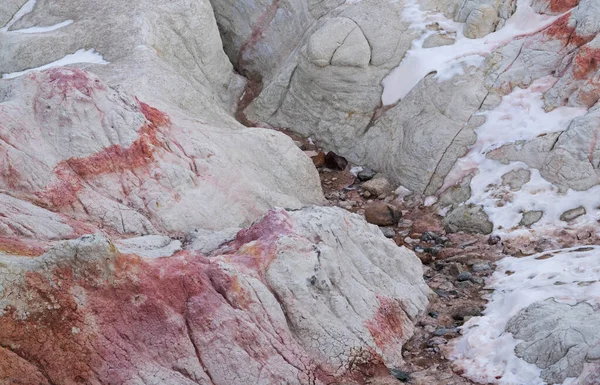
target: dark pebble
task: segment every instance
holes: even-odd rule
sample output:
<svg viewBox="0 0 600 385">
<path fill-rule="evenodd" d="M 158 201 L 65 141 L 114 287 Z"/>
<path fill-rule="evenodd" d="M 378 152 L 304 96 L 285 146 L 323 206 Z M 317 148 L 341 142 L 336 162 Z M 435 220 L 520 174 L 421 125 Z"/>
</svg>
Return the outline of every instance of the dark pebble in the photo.
<svg viewBox="0 0 600 385">
<path fill-rule="evenodd" d="M 472 274 L 468 272 L 462 272 L 457 276 L 457 280 L 462 282 L 463 281 L 467 281 L 471 279 L 472 278 Z"/>
<path fill-rule="evenodd" d="M 499 236 L 495 235 L 492 235 L 488 238 L 487 243 L 490 245 L 495 245 L 499 243 L 501 239 Z"/>
<path fill-rule="evenodd" d="M 451 334 L 459 334 L 459 329 L 457 328 L 438 328 L 440 329 L 436 329 L 433 334 L 436 336 L 443 336 Z"/>
<path fill-rule="evenodd" d="M 390 370 L 390 374 L 400 381 L 405 383 L 409 381 L 410 381 L 410 374 L 407 372 L 395 368 Z"/>
<path fill-rule="evenodd" d="M 376 174 L 377 173 L 373 170 L 368 168 L 362 168 L 364 169 L 357 174 L 359 180 L 364 182 L 365 181 L 371 180 Z"/>
<path fill-rule="evenodd" d="M 345 170 L 346 166 L 348 165 L 348 161 L 343 157 L 338 155 L 330 150 L 325 156 L 325 167 L 329 168 L 329 169 L 342 171 Z"/>
</svg>

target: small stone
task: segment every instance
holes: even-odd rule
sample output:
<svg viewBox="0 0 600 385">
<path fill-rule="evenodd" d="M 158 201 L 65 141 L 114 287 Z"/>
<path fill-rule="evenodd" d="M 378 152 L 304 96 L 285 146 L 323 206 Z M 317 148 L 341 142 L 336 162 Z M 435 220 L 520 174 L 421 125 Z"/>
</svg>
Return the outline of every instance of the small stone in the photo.
<svg viewBox="0 0 600 385">
<path fill-rule="evenodd" d="M 348 162 L 344 157 L 340 156 L 332 151 L 329 151 L 325 156 L 325 166 L 330 169 L 335 170 L 344 171 L 348 164 Z"/>
<path fill-rule="evenodd" d="M 582 231 L 577 234 L 577 238 L 578 240 L 582 240 L 589 239 L 592 235 L 592 233 L 588 231 Z"/>
<path fill-rule="evenodd" d="M 430 311 L 429 314 L 429 316 L 435 319 L 437 319 L 439 315 L 440 314 L 436 311 Z"/>
<path fill-rule="evenodd" d="M 544 212 L 543 211 L 531 210 L 533 211 L 528 211 L 524 213 L 520 222 L 520 225 L 528 227 L 538 222 L 543 216 Z"/>
<path fill-rule="evenodd" d="M 467 271 L 463 272 L 462 271 L 459 275 L 458 273 L 457 279 L 459 282 L 471 280 L 472 276 L 473 275 L 469 272 L 465 272 Z"/>
<path fill-rule="evenodd" d="M 425 332 L 429 333 L 433 333 L 435 331 L 435 327 L 431 325 L 425 325 L 427 326 L 423 326 L 425 327 L 423 328 Z"/>
<path fill-rule="evenodd" d="M 455 309 L 452 313 L 452 318 L 455 320 L 464 320 L 466 317 L 471 316 L 477 316 L 481 315 L 481 312 L 479 308 L 475 306 L 471 306 L 465 305 L 466 306 L 461 306 Z"/>
<path fill-rule="evenodd" d="M 365 207 L 365 216 L 366 220 L 370 223 L 381 226 L 391 226 L 396 224 L 400 220 L 401 216 L 401 211 L 394 206 L 390 204 L 377 202 L 369 205 Z"/>
<path fill-rule="evenodd" d="M 448 271 L 450 275 L 457 276 L 463 272 L 467 271 L 466 270 L 463 265 L 462 265 L 458 263 L 453 263 L 451 264 L 450 265 Z"/>
<path fill-rule="evenodd" d="M 368 181 L 374 178 L 377 173 L 373 170 L 369 168 L 363 168 L 363 170 L 359 172 L 357 176 L 359 180 L 363 182 Z"/>
<path fill-rule="evenodd" d="M 398 223 L 398 227 L 407 228 L 412 227 L 414 222 L 408 219 L 401 219 Z"/>
<path fill-rule="evenodd" d="M 448 344 L 446 343 L 448 342 L 445 338 L 441 337 L 434 337 L 428 341 L 427 345 L 430 347 L 431 347 Z"/>
<path fill-rule="evenodd" d="M 483 284 L 485 282 L 483 278 L 481 277 L 476 276 L 472 276 L 470 279 L 470 281 L 476 284 Z"/>
<path fill-rule="evenodd" d="M 380 227 L 380 229 L 386 238 L 394 238 L 396 234 L 393 228 L 389 227 Z"/>
<path fill-rule="evenodd" d="M 311 157 L 312 161 L 316 168 L 320 168 L 324 166 L 325 164 L 325 154 L 322 152 L 320 152 L 316 155 Z"/>
<path fill-rule="evenodd" d="M 431 241 L 435 242 L 440 236 L 440 235 L 434 232 L 426 231 L 424 232 L 423 232 L 421 236 L 421 240 L 427 242 Z"/>
<path fill-rule="evenodd" d="M 496 235 L 491 235 L 488 239 L 487 241 L 488 245 L 494 245 L 498 244 L 501 240 L 500 236 Z"/>
<path fill-rule="evenodd" d="M 418 243 L 419 243 L 419 241 L 418 239 L 414 239 L 408 236 L 403 239 L 404 243 L 411 245 Z"/>
<path fill-rule="evenodd" d="M 461 231 L 469 233 L 473 233 L 490 234 L 493 230 L 493 224 L 481 206 L 475 205 L 462 205 L 450 212 L 444 219 L 445 231 L 453 233 Z"/>
<path fill-rule="evenodd" d="M 474 286 L 473 282 L 469 281 L 462 281 L 456 283 L 456 287 L 460 289 L 468 289 L 473 287 Z"/>
<path fill-rule="evenodd" d="M 560 216 L 560 220 L 567 222 L 571 221 L 581 216 L 586 214 L 586 209 L 582 206 L 566 211 Z"/>
<path fill-rule="evenodd" d="M 356 201 L 350 200 L 346 201 L 341 201 L 339 202 L 339 206 L 345 209 L 349 209 L 357 205 Z"/>
<path fill-rule="evenodd" d="M 465 248 L 476 244 L 477 242 L 477 240 L 472 240 L 460 244 L 459 247 L 464 249 Z"/>
<path fill-rule="evenodd" d="M 387 178 L 377 175 L 376 177 L 362 184 L 362 188 L 367 191 L 369 191 L 372 195 L 377 197 L 382 196 L 392 191 L 392 187 Z"/>
<path fill-rule="evenodd" d="M 457 328 L 439 328 L 435 330 L 433 334 L 436 336 L 443 336 L 455 334 L 459 334 L 459 329 Z"/>
<path fill-rule="evenodd" d="M 420 259 L 421 263 L 425 265 L 433 262 L 433 258 L 431 254 L 427 253 L 420 253 L 416 256 Z"/>
<path fill-rule="evenodd" d="M 441 247 L 440 246 L 437 246 L 433 247 L 429 247 L 423 248 L 423 252 L 426 253 L 428 253 L 434 256 L 438 255 L 440 253 L 441 249 Z"/>
<path fill-rule="evenodd" d="M 481 262 L 473 264 L 471 268 L 473 272 L 480 272 L 492 270 L 492 268 L 489 262 Z"/>
<path fill-rule="evenodd" d="M 369 191 L 365 191 L 363 194 L 364 197 L 366 198 L 370 198 L 372 195 Z"/>
<path fill-rule="evenodd" d="M 390 374 L 400 381 L 405 383 L 410 381 L 410 375 L 409 373 L 396 368 L 390 370 Z"/>
</svg>

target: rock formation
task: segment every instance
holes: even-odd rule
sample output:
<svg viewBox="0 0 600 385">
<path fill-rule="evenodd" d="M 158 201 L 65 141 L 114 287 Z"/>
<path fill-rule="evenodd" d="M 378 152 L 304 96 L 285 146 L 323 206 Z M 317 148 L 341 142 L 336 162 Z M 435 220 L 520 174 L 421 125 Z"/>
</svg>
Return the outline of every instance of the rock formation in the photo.
<svg viewBox="0 0 600 385">
<path fill-rule="evenodd" d="M 560 242 L 543 238 L 520 248 L 520 237 L 582 230 L 582 239 L 590 239 L 600 205 L 600 109 L 600 3 L 594 0 L 225 0 L 119 1 L 3 0 L 0 9 L 0 384 L 350 384 L 405 379 L 402 347 L 413 334 L 430 296 L 418 257 L 385 237 L 441 260 L 448 239 L 442 229 L 458 238 L 493 234 L 488 245 L 529 255 Z M 598 304 L 584 297 L 567 303 L 553 292 L 528 298 L 503 313 L 515 316 L 503 324 L 501 334 L 519 339 L 515 359 L 535 377 L 517 377 L 558 384 L 570 376 L 587 385 L 597 383 L 597 342 L 590 333 Z M 338 206 L 357 207 L 348 196 L 370 199 L 364 206 L 366 218 L 327 206 L 315 164 L 347 178 L 357 174 L 367 195 L 338 180 Z M 473 373 L 472 367 L 463 374 L 474 380 L 508 384 L 514 373 Z M 454 274 L 464 289 L 484 283 L 476 270 Z M 284 131 L 320 145 L 312 160 Z M 467 332 L 459 367 L 476 351 Z M 440 234 L 427 231 L 422 223 L 436 216 Z M 494 273 L 493 287 L 509 282 L 504 270 Z M 551 336 L 539 334 L 539 326 L 557 331 Z M 438 338 L 459 330 L 442 328 Z M 494 296 L 489 309 L 503 301 Z M 437 296 L 448 293 L 437 285 Z"/>
</svg>

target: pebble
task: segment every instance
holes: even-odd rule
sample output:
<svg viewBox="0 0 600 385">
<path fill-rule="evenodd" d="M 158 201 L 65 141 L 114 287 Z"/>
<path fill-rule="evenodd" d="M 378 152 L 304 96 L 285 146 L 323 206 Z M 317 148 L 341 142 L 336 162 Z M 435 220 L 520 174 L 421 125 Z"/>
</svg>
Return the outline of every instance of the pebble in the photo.
<svg viewBox="0 0 600 385">
<path fill-rule="evenodd" d="M 485 282 L 483 278 L 481 277 L 476 276 L 472 276 L 470 279 L 471 282 L 478 284 L 483 284 Z"/>
<path fill-rule="evenodd" d="M 410 375 L 409 373 L 396 368 L 390 370 L 390 374 L 400 381 L 405 383 L 410 381 Z"/>
<path fill-rule="evenodd" d="M 458 274 L 457 279 L 460 282 L 471 280 L 473 277 L 471 273 L 465 271 Z"/>
<path fill-rule="evenodd" d="M 380 227 L 380 229 L 386 238 L 394 238 L 396 234 L 393 228 L 389 227 Z"/>
<path fill-rule="evenodd" d="M 499 243 L 501 239 L 498 235 L 492 235 L 488 238 L 487 243 L 490 245 L 495 245 Z"/>
<path fill-rule="evenodd" d="M 434 337 L 428 341 L 427 345 L 430 347 L 431 347 L 448 344 L 446 343 L 448 342 L 445 338 L 441 337 Z"/>
<path fill-rule="evenodd" d="M 359 180 L 364 182 L 365 181 L 371 180 L 377 173 L 373 170 L 369 168 L 362 168 L 364 169 L 357 174 Z"/>
<path fill-rule="evenodd" d="M 430 313 L 429 311 L 429 316 L 435 319 L 437 319 L 439 315 L 439 313 L 435 311 L 431 311 Z"/>
<path fill-rule="evenodd" d="M 341 171 L 345 170 L 346 166 L 348 165 L 348 161 L 343 157 L 339 155 L 332 151 L 329 151 L 325 156 L 325 166 L 333 170 L 337 170 Z"/>
<path fill-rule="evenodd" d="M 316 168 L 320 168 L 324 166 L 325 164 L 325 155 L 323 152 L 319 152 L 317 155 L 311 156 L 313 163 Z"/>
<path fill-rule="evenodd" d="M 454 310 L 452 314 L 452 318 L 455 320 L 463 320 L 467 317 L 473 316 L 477 316 L 481 315 L 480 309 L 478 307 L 474 306 L 464 305 L 465 306 L 460 306 Z"/>
<path fill-rule="evenodd" d="M 472 271 L 475 272 L 480 272 L 492 270 L 492 268 L 489 262 L 480 262 L 472 265 Z"/>
<path fill-rule="evenodd" d="M 369 205 L 365 207 L 365 218 L 369 223 L 381 226 L 388 226 L 395 225 L 401 218 L 401 213 L 399 209 L 392 205 L 378 202 Z"/>
<path fill-rule="evenodd" d="M 475 240 L 470 240 L 472 241 L 468 241 L 461 244 L 460 245 L 459 247 L 461 248 L 465 248 L 473 245 L 477 243 L 477 241 Z"/>
<path fill-rule="evenodd" d="M 433 334 L 436 336 L 442 336 L 455 334 L 459 334 L 459 329 L 457 328 L 439 328 L 435 330 Z"/>
<path fill-rule="evenodd" d="M 456 287 L 460 289 L 468 289 L 473 287 L 475 285 L 470 281 L 460 281 L 462 282 L 457 282 Z"/>
</svg>

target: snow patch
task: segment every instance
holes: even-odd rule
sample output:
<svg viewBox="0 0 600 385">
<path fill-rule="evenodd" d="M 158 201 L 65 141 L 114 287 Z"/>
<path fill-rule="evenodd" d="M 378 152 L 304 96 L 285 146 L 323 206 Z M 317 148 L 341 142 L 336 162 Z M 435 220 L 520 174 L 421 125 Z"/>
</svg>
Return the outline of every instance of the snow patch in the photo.
<svg viewBox="0 0 600 385">
<path fill-rule="evenodd" d="M 108 64 L 109 62 L 104 60 L 102 56 L 93 49 L 87 50 L 80 49 L 74 53 L 67 55 L 63 58 L 39 67 L 29 69 L 19 72 L 3 74 L 2 79 L 10 79 L 18 77 L 34 71 L 40 71 L 55 67 L 65 66 L 72 64 L 81 63 L 104 64 Z"/>
<path fill-rule="evenodd" d="M 382 96 L 382 105 L 393 105 L 403 98 L 429 73 L 437 72 L 436 77 L 439 81 L 445 81 L 463 72 L 463 65 L 480 67 L 484 63 L 484 58 L 496 48 L 509 42 L 520 36 L 536 32 L 548 26 L 560 16 L 549 16 L 535 13 L 529 4 L 530 0 L 518 0 L 516 11 L 503 28 L 480 39 L 470 39 L 465 37 L 462 31 L 464 24 L 455 22 L 436 12 L 427 12 L 420 10 L 417 0 L 407 0 L 402 16 L 407 21 L 411 22 L 411 29 L 416 29 L 422 31 L 421 37 L 413 42 L 412 47 L 406 54 L 402 61 L 382 82 L 384 89 Z M 451 45 L 428 48 L 423 48 L 423 44 L 428 37 L 438 32 L 429 30 L 426 26 L 438 23 L 441 31 L 456 33 L 456 42 Z"/>
<path fill-rule="evenodd" d="M 594 306 L 600 306 L 600 247 L 580 247 L 542 253 L 524 258 L 507 257 L 498 262 L 496 271 L 487 283 L 487 287 L 495 291 L 487 297 L 489 302 L 483 316 L 471 318 L 462 328 L 462 336 L 452 342 L 450 358 L 459 366 L 465 370 L 465 376 L 479 383 L 489 383 L 501 385 L 542 385 L 546 383 L 540 379 L 541 369 L 517 357 L 513 350 L 520 341 L 513 338 L 512 334 L 504 332 L 508 321 L 520 311 L 535 302 L 553 298 L 557 301 L 573 305 L 584 300 Z M 563 385 L 579 383 L 575 379 L 567 379 Z"/>
<path fill-rule="evenodd" d="M 492 110 L 481 114 L 486 117 L 486 122 L 475 130 L 478 138 L 466 156 L 458 160 L 446 178 L 442 191 L 461 180 L 464 175 L 475 173 L 471 181 L 471 198 L 467 203 L 481 204 L 484 209 L 500 234 L 508 233 L 518 225 L 524 212 L 532 210 L 544 210 L 544 215 L 536 227 L 545 226 L 552 227 L 561 223 L 559 219 L 563 212 L 583 205 L 588 213 L 594 213 L 600 202 L 600 187 L 595 187 L 587 191 L 568 190 L 565 194 L 559 193 L 558 188 L 543 178 L 537 169 L 533 169 L 521 162 L 513 162 L 506 164 L 485 157 L 489 152 L 506 144 L 530 140 L 544 134 L 563 131 L 567 128 L 571 120 L 586 113 L 586 108 L 560 107 L 550 112 L 544 112 L 543 92 L 550 88 L 556 80 L 552 76 L 536 80 L 528 89 L 515 88 L 511 94 L 504 96 L 499 106 Z M 517 169 L 528 169 L 531 173 L 531 178 L 518 192 L 510 191 L 509 186 L 502 186 L 502 175 Z"/>
<path fill-rule="evenodd" d="M 11 31 L 11 33 L 31 34 L 44 33 L 53 31 L 64 27 L 69 25 L 73 23 L 73 20 L 66 20 L 66 21 L 50 26 L 44 27 L 34 27 L 23 29 Z"/>
<path fill-rule="evenodd" d="M 0 32 L 7 32 L 10 27 L 26 15 L 32 12 L 36 4 L 37 0 L 28 0 L 17 12 L 13 17 L 4 27 L 5 28 L 0 29 Z"/>
</svg>

